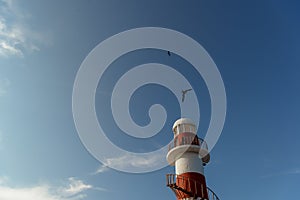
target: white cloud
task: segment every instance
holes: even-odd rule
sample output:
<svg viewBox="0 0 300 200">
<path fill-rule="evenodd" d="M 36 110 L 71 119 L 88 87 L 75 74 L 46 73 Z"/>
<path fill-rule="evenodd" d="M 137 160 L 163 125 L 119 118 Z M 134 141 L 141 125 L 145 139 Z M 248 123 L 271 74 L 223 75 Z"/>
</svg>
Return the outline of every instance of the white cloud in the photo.
<svg viewBox="0 0 300 200">
<path fill-rule="evenodd" d="M 102 165 L 96 170 L 97 171 L 92 174 L 98 174 L 103 173 L 109 170 L 109 169 L 106 165 Z"/>
<path fill-rule="evenodd" d="M 23 56 L 23 54 L 21 50 L 17 48 L 10 44 L 9 43 L 8 41 L 0 40 L 0 55 L 3 56 L 12 55 Z"/>
<path fill-rule="evenodd" d="M 104 162 L 105 166 L 110 166 L 111 168 L 124 169 L 133 169 L 131 168 L 139 169 L 143 169 L 147 170 L 148 169 L 150 170 L 160 165 L 161 160 L 163 160 L 165 159 L 165 155 L 163 154 L 149 155 L 145 155 L 145 157 L 138 156 L 131 154 L 127 153 L 129 154 L 125 154 L 122 156 L 114 158 L 109 158 Z"/>
<path fill-rule="evenodd" d="M 34 199 L 45 200 L 59 200 L 60 198 L 54 195 L 49 194 L 49 188 L 46 186 L 40 186 L 29 188 L 17 188 L 19 189 L 2 186 L 0 186 L 0 199 L 3 200 L 30 200 Z"/>
<path fill-rule="evenodd" d="M 34 30 L 29 26 L 28 19 L 30 18 L 28 14 L 24 14 L 17 4 L 17 1 L 7 0 L 0 0 L 1 7 L 0 12 L 0 56 L 8 57 L 9 56 L 17 56 L 22 57 L 25 52 L 32 52 L 40 50 L 37 44 L 45 44 L 46 39 L 38 32 Z"/>
<path fill-rule="evenodd" d="M 5 95 L 7 92 L 7 90 L 10 85 L 10 81 L 9 80 L 5 78 L 6 79 L 0 79 L 0 97 Z"/>
<path fill-rule="evenodd" d="M 105 188 L 95 187 L 91 185 L 87 184 L 86 184 L 81 180 L 77 179 L 74 177 L 70 177 L 68 180 L 69 182 L 67 186 L 67 187 L 60 189 L 61 193 L 62 194 L 66 196 L 73 196 L 83 192 L 84 191 L 92 189 L 94 190 L 103 191 L 108 191 Z"/>
<path fill-rule="evenodd" d="M 142 157 L 132 154 L 128 153 L 123 155 L 119 157 L 112 158 L 108 158 L 103 161 L 104 164 L 100 165 L 98 169 L 90 175 L 95 175 L 103 173 L 111 169 L 109 168 L 116 169 L 124 169 L 126 172 L 126 169 L 131 169 L 127 171 L 131 171 L 134 168 L 138 169 L 139 173 L 141 168 L 142 169 L 150 169 L 155 168 L 162 159 L 165 159 L 165 156 L 163 154 L 159 154 L 155 155 Z"/>
<path fill-rule="evenodd" d="M 62 189 L 62 193 L 67 196 L 72 196 L 82 192 L 86 190 L 94 188 L 92 187 L 94 186 L 87 184 L 83 183 L 83 181 L 75 178 L 73 177 L 71 177 L 67 180 L 69 180 L 69 183 L 67 187 Z"/>
<path fill-rule="evenodd" d="M 39 185 L 31 187 L 12 187 L 7 184 L 7 178 L 0 178 L 0 200 L 33 200 L 35 199 L 40 200 L 78 200 L 86 198 L 87 195 L 84 192 L 88 190 L 93 189 L 99 190 L 99 188 L 96 188 L 91 185 L 85 183 L 81 180 L 72 177 L 68 179 L 68 183 L 66 187 L 55 187 L 47 185 Z"/>
</svg>

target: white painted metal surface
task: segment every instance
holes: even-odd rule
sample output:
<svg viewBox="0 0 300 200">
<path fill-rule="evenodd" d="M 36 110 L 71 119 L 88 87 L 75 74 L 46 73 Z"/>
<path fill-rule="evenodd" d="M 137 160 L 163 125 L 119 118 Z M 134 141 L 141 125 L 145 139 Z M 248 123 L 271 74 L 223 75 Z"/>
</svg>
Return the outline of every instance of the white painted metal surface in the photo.
<svg viewBox="0 0 300 200">
<path fill-rule="evenodd" d="M 195 124 L 191 119 L 187 118 L 181 118 L 179 119 L 175 122 L 173 126 L 173 131 L 175 127 L 179 125 L 186 124 L 190 124 L 194 126 L 195 126 Z"/>
<path fill-rule="evenodd" d="M 175 161 L 175 168 L 176 174 L 181 174 L 189 172 L 195 172 L 204 175 L 204 168 L 202 164 L 202 161 L 198 154 L 193 152 L 185 152 L 180 158 Z"/>
</svg>

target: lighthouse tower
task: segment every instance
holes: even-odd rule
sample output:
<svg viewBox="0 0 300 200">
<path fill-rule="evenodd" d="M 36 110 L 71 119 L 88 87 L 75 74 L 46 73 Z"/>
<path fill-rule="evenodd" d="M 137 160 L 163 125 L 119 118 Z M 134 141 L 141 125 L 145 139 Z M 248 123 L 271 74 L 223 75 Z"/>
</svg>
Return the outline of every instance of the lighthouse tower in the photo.
<svg viewBox="0 0 300 200">
<path fill-rule="evenodd" d="M 209 162 L 210 158 L 207 145 L 205 141 L 197 136 L 196 126 L 191 119 L 185 118 L 181 118 L 174 123 L 173 128 L 174 138 L 173 143 L 169 146 L 169 150 L 167 156 L 167 160 L 170 165 L 175 166 L 175 174 L 167 174 L 167 186 L 171 188 L 175 193 L 178 200 L 192 200 L 196 199 L 201 200 L 218 200 L 217 195 L 206 186 L 206 180 L 204 174 L 204 166 Z"/>
</svg>

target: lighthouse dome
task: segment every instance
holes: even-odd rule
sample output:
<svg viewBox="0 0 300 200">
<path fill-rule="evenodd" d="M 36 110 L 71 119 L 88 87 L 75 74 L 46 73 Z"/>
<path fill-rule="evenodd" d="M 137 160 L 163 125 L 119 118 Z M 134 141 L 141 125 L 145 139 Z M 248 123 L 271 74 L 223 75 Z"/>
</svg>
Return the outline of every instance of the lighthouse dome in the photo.
<svg viewBox="0 0 300 200">
<path fill-rule="evenodd" d="M 181 124 L 188 124 L 196 126 L 195 125 L 195 124 L 191 119 L 187 118 L 181 118 L 179 119 L 175 122 L 173 126 L 173 131 L 174 129 L 174 128 Z"/>
</svg>

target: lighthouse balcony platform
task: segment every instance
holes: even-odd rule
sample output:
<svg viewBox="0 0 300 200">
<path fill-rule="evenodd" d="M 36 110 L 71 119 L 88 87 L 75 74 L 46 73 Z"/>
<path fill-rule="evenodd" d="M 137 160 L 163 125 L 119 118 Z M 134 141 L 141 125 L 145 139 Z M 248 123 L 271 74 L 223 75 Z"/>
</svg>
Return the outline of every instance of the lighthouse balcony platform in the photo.
<svg viewBox="0 0 300 200">
<path fill-rule="evenodd" d="M 199 138 L 195 135 L 192 136 L 188 134 L 188 135 L 179 138 L 175 138 L 173 141 L 169 146 L 169 150 L 167 155 L 167 159 L 169 164 L 174 165 L 174 163 L 183 153 L 188 152 L 193 152 L 198 153 L 202 160 L 204 166 L 205 165 L 210 161 L 210 155 L 209 153 L 207 144 L 203 139 Z"/>
</svg>

